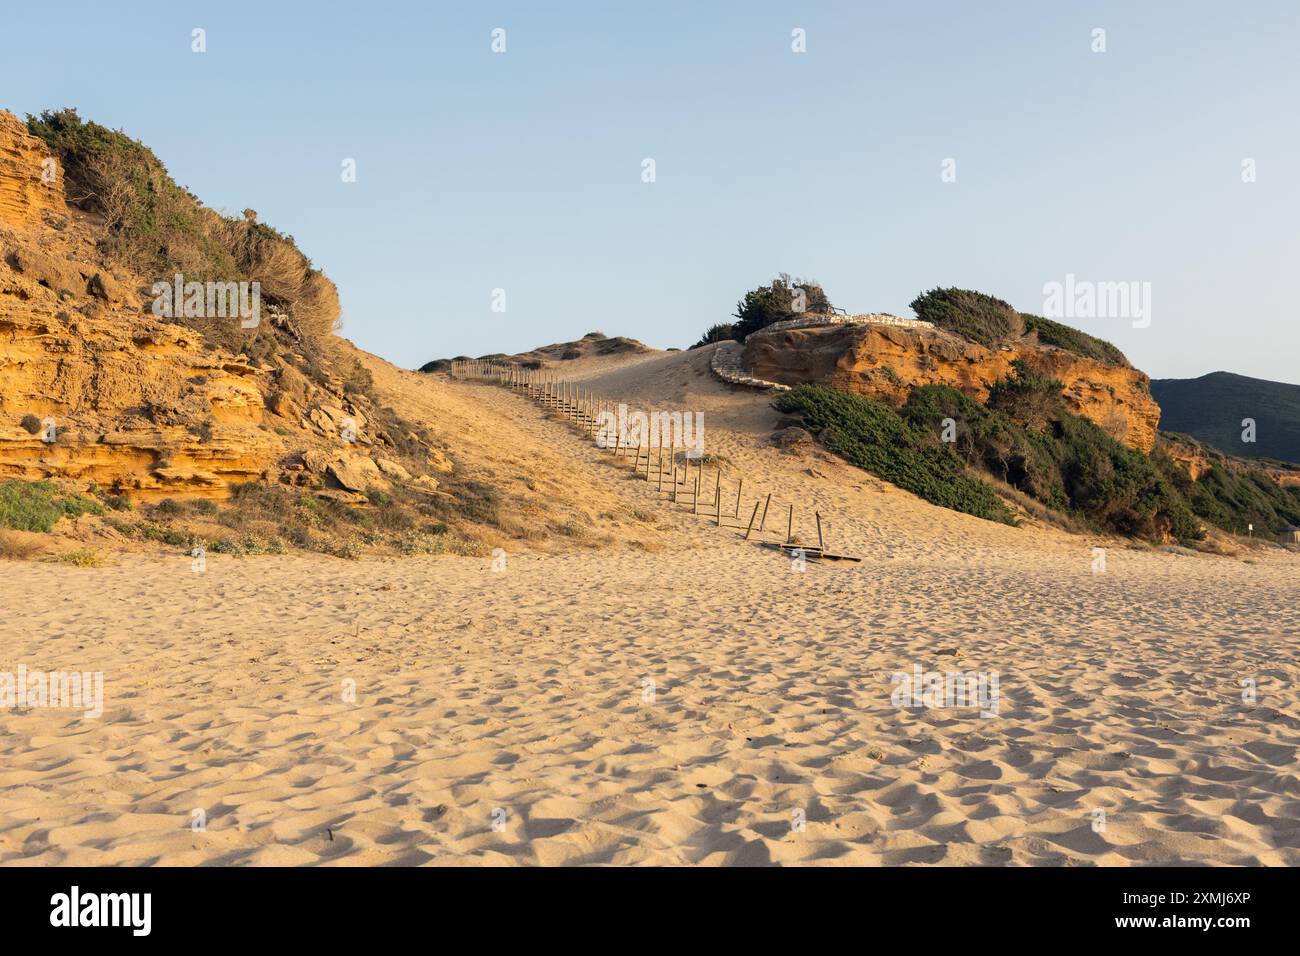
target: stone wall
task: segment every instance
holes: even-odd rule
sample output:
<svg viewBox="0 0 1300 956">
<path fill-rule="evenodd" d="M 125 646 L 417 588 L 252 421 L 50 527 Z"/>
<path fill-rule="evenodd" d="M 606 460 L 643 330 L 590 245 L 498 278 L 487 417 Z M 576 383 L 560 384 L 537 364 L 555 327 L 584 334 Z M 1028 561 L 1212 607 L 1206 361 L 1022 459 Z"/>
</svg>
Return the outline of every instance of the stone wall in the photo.
<svg viewBox="0 0 1300 956">
<path fill-rule="evenodd" d="M 905 318 L 883 313 L 878 313 L 847 315 L 819 314 L 812 313 L 798 318 L 780 321 L 764 327 L 753 334 L 776 332 L 791 329 L 825 326 L 858 326 L 881 325 L 908 328 L 934 329 L 933 324 L 922 320 Z"/>
<path fill-rule="evenodd" d="M 745 369 L 742 359 L 744 350 L 741 344 L 730 339 L 717 344 L 711 357 L 710 366 L 715 376 L 726 383 L 778 391 L 788 391 L 789 386 L 761 379 L 750 375 Z"/>
</svg>

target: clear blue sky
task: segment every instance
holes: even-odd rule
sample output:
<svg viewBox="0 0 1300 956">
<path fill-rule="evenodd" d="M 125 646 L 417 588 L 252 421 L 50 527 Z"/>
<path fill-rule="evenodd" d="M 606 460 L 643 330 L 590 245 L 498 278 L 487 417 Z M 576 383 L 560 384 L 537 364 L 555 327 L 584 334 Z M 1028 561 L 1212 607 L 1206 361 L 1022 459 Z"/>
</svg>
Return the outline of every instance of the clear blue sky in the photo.
<svg viewBox="0 0 1300 956">
<path fill-rule="evenodd" d="M 520 350 L 598 330 L 664 347 L 690 345 L 708 325 L 726 320 L 740 294 L 783 270 L 821 280 L 837 306 L 905 315 L 918 291 L 947 284 L 995 293 L 1026 312 L 1042 312 L 1044 283 L 1065 278 L 1152 283 L 1151 327 L 1111 318 L 1072 323 L 1114 342 L 1153 377 L 1192 376 L 1215 370 L 1300 382 L 1300 322 L 1295 284 L 1300 251 L 1300 8 L 1293 2 L 593 3 L 207 2 L 72 3 L 55 1 L 5 4 L 0 106 L 20 114 L 69 105 L 152 146 L 178 180 L 218 210 L 257 209 L 262 220 L 290 233 L 340 287 L 347 337 L 407 368 L 435 357 Z M 192 28 L 207 30 L 207 53 L 190 52 Z M 358 182 L 340 182 L 341 161 L 356 158 Z M 941 161 L 957 160 L 957 183 L 941 183 Z M 791 52 L 793 28 L 807 30 L 807 53 Z M 490 32 L 506 29 L 507 53 L 493 54 Z M 657 182 L 641 182 L 642 158 L 656 160 Z M 507 312 L 491 312 L 492 289 L 505 288 Z M 1106 29 L 1106 53 L 1091 52 L 1093 28 Z M 1241 161 L 1256 160 L 1257 182 L 1241 182 Z"/>
</svg>

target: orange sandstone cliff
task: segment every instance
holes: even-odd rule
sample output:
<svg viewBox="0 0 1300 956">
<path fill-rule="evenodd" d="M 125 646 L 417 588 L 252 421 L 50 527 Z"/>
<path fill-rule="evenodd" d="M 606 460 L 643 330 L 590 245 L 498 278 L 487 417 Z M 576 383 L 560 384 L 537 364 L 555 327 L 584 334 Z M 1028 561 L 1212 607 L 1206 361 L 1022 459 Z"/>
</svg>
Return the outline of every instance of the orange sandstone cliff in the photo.
<svg viewBox="0 0 1300 956">
<path fill-rule="evenodd" d="M 147 309 L 152 281 L 109 264 L 98 251 L 104 228 L 96 217 L 67 203 L 61 173 L 44 144 L 11 114 L 0 110 L 0 478 L 65 479 L 150 499 L 170 495 L 223 498 L 235 483 L 261 479 L 330 487 L 338 498 L 360 500 L 365 487 L 385 485 L 377 470 L 384 442 L 371 426 L 375 412 L 368 399 L 332 376 L 314 375 L 290 350 L 255 360 L 225 349 L 192 328 L 157 318 Z M 449 470 L 445 457 L 434 470 Z"/>
<path fill-rule="evenodd" d="M 1154 445 L 1161 410 L 1149 393 L 1149 377 L 1134 368 L 1110 365 L 1057 348 L 1028 341 L 994 351 L 938 328 L 879 325 L 829 325 L 754 333 L 747 340 L 742 361 L 754 377 L 787 385 L 823 383 L 899 406 L 914 385 L 947 384 L 983 403 L 995 381 L 1010 374 L 1012 361 L 1021 357 L 1032 369 L 1063 381 L 1065 398 L 1073 411 L 1089 419 L 1129 446 L 1148 453 Z"/>
</svg>

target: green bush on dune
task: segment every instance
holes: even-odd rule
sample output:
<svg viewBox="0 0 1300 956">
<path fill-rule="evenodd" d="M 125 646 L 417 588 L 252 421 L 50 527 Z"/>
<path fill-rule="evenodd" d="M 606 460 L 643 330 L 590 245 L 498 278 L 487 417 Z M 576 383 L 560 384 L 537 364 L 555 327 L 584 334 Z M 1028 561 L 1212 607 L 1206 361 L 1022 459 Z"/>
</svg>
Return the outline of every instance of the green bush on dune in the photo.
<svg viewBox="0 0 1300 956">
<path fill-rule="evenodd" d="M 903 418 L 919 428 L 932 440 L 943 434 L 945 418 L 958 424 L 951 447 L 965 464 L 983 471 L 1057 510 L 1068 511 L 1070 502 L 1048 440 L 1045 436 L 1019 426 L 1006 414 L 989 409 L 957 390 L 944 384 L 914 388 L 900 411 Z"/>
<path fill-rule="evenodd" d="M 0 481 L 0 526 L 12 529 L 37 532 L 50 532 L 58 521 L 65 516 L 76 518 L 86 514 L 103 515 L 106 509 L 98 502 L 79 493 L 67 493 L 51 482 L 45 481 L 28 482 L 15 479 Z"/>
<path fill-rule="evenodd" d="M 710 327 L 697 343 L 691 346 L 691 349 L 699 348 L 706 345 L 721 341 L 737 339 L 734 323 L 720 323 Z"/>
<path fill-rule="evenodd" d="M 1026 373 L 997 383 L 987 406 L 946 385 L 916 387 L 898 413 L 885 404 L 825 386 L 802 386 L 777 398 L 778 409 L 801 414 L 808 428 L 831 450 L 856 465 L 935 504 L 988 519 L 1012 522 L 1012 513 L 993 488 L 968 471 L 973 468 L 1003 482 L 1044 505 L 1100 529 L 1156 541 L 1171 537 L 1190 543 L 1204 536 L 1188 501 L 1151 458 L 1120 443 L 1095 424 L 1066 410 L 1057 381 Z M 955 442 L 942 442 L 946 418 L 955 423 Z"/>
<path fill-rule="evenodd" d="M 779 410 L 800 414 L 808 428 L 830 449 L 852 463 L 935 504 L 994 521 L 1011 523 L 1012 513 L 989 486 L 965 473 L 962 462 L 950 449 L 939 444 L 926 431 L 911 424 L 884 403 L 825 386 L 802 386 L 780 396 L 775 403 Z"/>
<path fill-rule="evenodd" d="M 742 340 L 750 334 L 773 323 L 798 317 L 805 314 L 824 314 L 832 312 L 833 306 L 820 284 L 811 280 L 793 278 L 788 274 L 783 273 L 767 285 L 750 291 L 736 304 L 734 332 L 736 338 Z"/>
<path fill-rule="evenodd" d="M 1073 515 L 1099 528 L 1151 540 L 1170 536 L 1186 542 L 1204 537 L 1191 507 L 1151 458 L 1119 442 L 1094 423 L 1068 411 L 1060 394 L 1060 383 L 1029 372 L 1019 363 L 1013 376 L 995 383 L 986 406 L 945 385 L 931 385 L 914 389 L 900 414 L 938 440 L 946 417 L 957 423 L 956 452 L 966 461 L 1051 508 Z"/>
</svg>

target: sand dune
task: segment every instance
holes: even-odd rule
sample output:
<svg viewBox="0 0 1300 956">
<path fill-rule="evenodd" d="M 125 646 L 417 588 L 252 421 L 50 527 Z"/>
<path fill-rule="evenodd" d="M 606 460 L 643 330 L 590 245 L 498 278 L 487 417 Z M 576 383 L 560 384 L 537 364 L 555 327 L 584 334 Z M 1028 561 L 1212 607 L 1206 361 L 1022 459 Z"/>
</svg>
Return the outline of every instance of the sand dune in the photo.
<svg viewBox="0 0 1300 956">
<path fill-rule="evenodd" d="M 653 488 L 517 396 L 489 386 L 443 382 L 373 363 L 379 385 L 503 471 L 543 455 L 566 493 L 600 511 L 654 510 L 650 526 L 621 524 L 609 549 L 510 553 L 500 573 L 487 560 L 446 557 L 350 561 L 321 557 L 208 558 L 206 574 L 193 574 L 188 558 L 128 554 L 106 569 L 7 563 L 0 671 L 26 667 L 104 672 L 103 717 L 44 707 L 0 712 L 0 862 L 55 864 L 1106 864 L 1193 863 L 1296 865 L 1300 860 L 1297 557 L 1274 549 L 1243 559 L 1171 553 L 1034 526 L 1014 529 L 936 508 L 821 454 L 786 455 L 765 441 L 777 418 L 764 396 L 720 387 L 697 352 L 573 364 L 573 375 L 605 393 L 705 411 L 708 449 L 755 494 L 798 503 L 806 535 L 812 508 L 824 513 L 833 546 L 863 556 L 861 564 L 793 567 L 789 559 L 660 501 Z M 998 673 L 997 715 L 975 706 L 896 707 L 892 675 L 921 670 Z M 1093 573 L 1093 547 L 1106 548 L 1106 573 Z M 624 543 L 653 537 L 650 551 Z"/>
</svg>

